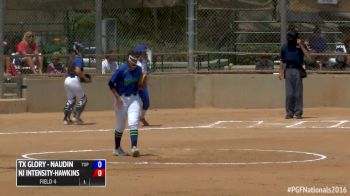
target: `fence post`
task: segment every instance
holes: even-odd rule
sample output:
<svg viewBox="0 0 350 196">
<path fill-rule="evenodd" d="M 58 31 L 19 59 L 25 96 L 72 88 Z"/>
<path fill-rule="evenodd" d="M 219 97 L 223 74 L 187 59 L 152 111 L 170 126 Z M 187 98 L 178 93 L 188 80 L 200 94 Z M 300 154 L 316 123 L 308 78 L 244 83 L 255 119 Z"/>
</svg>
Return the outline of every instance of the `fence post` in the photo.
<svg viewBox="0 0 350 196">
<path fill-rule="evenodd" d="M 0 50 L 0 99 L 3 98 L 4 84 L 4 70 L 5 66 L 3 56 L 4 47 L 3 46 L 4 35 L 4 31 L 5 9 L 5 0 L 0 0 L 0 39 L 1 43 Z"/>
<path fill-rule="evenodd" d="M 194 64 L 195 62 L 195 57 L 194 53 L 195 47 L 195 19 L 196 21 L 195 14 L 195 0 L 188 0 L 187 11 L 187 16 L 188 14 L 187 20 L 188 26 L 188 30 L 187 34 L 188 38 L 188 71 L 190 72 L 194 72 L 195 70 Z"/>
<path fill-rule="evenodd" d="M 280 0 L 280 6 L 279 4 L 280 10 L 280 39 L 281 45 L 287 41 L 287 33 L 288 17 L 287 19 L 288 5 L 287 7 L 288 0 Z"/>
<path fill-rule="evenodd" d="M 98 74 L 101 74 L 102 72 L 102 32 L 101 26 L 102 22 L 102 0 L 95 0 L 95 7 L 96 11 L 95 18 L 95 38 L 96 56 L 96 70 Z"/>
</svg>

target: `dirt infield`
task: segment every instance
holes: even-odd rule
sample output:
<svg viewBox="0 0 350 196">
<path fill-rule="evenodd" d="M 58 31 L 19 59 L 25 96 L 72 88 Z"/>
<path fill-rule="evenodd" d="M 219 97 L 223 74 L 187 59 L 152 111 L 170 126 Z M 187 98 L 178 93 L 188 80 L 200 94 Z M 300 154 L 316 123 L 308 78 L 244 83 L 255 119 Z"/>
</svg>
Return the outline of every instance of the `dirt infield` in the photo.
<svg viewBox="0 0 350 196">
<path fill-rule="evenodd" d="M 114 143 L 113 139 L 114 115 L 113 111 L 84 113 L 85 125 L 63 125 L 61 113 L 44 113 L 37 114 L 29 113 L 0 115 L 1 124 L 0 133 L 0 175 L 1 195 L 197 195 L 292 195 L 286 190 L 303 191 L 295 186 L 321 188 L 340 193 L 339 189 L 350 191 L 350 135 L 350 109 L 330 108 L 305 108 L 304 120 L 285 120 L 283 109 L 240 110 L 207 108 L 197 109 L 151 110 L 147 116 L 152 126 L 139 129 L 141 158 L 117 157 L 112 154 Z M 16 159 L 23 158 L 50 159 L 107 159 L 107 184 L 106 188 L 62 187 L 32 187 L 28 188 L 16 187 Z M 125 132 L 122 143 L 125 150 L 130 151 L 129 133 Z M 86 153 L 81 150 L 91 150 Z"/>
</svg>

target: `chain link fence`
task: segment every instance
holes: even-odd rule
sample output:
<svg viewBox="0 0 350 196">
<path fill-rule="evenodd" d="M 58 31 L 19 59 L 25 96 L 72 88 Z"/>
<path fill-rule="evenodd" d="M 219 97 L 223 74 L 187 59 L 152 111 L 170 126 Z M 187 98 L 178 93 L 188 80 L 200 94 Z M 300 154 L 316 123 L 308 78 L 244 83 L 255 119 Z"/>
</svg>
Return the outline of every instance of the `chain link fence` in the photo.
<svg viewBox="0 0 350 196">
<path fill-rule="evenodd" d="M 65 62 L 68 49 L 72 47 L 73 42 L 79 42 L 84 45 L 85 49 L 84 53 L 86 66 L 92 69 L 96 68 L 95 21 L 95 15 L 96 13 L 94 1 L 81 1 L 77 0 L 69 1 L 57 1 L 58 5 L 52 1 L 50 2 L 39 0 L 30 0 L 25 2 L 19 7 L 10 1 L 6 1 L 6 18 L 4 30 L 4 38 L 7 42 L 7 50 L 13 64 L 18 74 L 33 74 L 33 70 L 22 60 L 23 55 L 18 52 L 17 45 L 25 38 L 24 34 L 29 31 L 32 31 L 34 35 L 34 41 L 40 46 L 40 53 L 43 58 L 42 65 L 36 65 L 37 69 L 41 67 L 43 73 L 48 73 L 47 67 L 52 61 L 52 56 L 54 52 L 59 52 L 61 55 L 60 61 Z M 102 50 L 105 54 L 110 53 L 116 56 L 117 62 L 122 63 L 126 58 L 127 53 L 131 51 L 134 45 L 141 43 L 146 45 L 153 51 L 154 70 L 165 70 L 171 62 L 177 61 L 186 62 L 186 57 L 185 53 L 187 44 L 186 31 L 186 5 L 171 7 L 151 7 L 129 8 L 128 6 L 120 8 L 118 4 L 107 1 L 102 1 L 102 19 L 101 23 L 102 33 Z"/>
<path fill-rule="evenodd" d="M 152 70 L 155 71 L 171 70 L 171 65 L 177 62 L 186 62 L 187 39 L 186 36 L 186 7 L 184 6 L 152 8 L 118 8 L 116 9 L 103 6 L 102 35 L 102 48 L 104 52 L 115 51 L 119 54 L 126 54 L 131 51 L 133 46 L 141 43 L 147 45 L 151 50 L 153 54 Z M 182 63 L 181 67 L 186 69 L 187 64 Z"/>
<path fill-rule="evenodd" d="M 278 53 L 280 46 L 280 35 L 279 22 L 275 20 L 273 7 L 267 7 L 248 9 L 244 8 L 240 9 L 234 8 L 215 8 L 217 9 L 203 7 L 198 9 L 198 51 L 209 51 L 204 53 L 204 55 L 199 54 L 199 62 L 201 62 L 203 58 L 207 60 L 208 69 L 222 69 L 227 66 L 254 65 L 260 56 L 255 54 L 258 53 Z M 272 58 L 277 59 L 276 55 L 269 57 Z"/>
<path fill-rule="evenodd" d="M 295 28 L 299 31 L 300 37 L 304 40 L 304 44 L 312 55 L 312 62 L 305 62 L 306 68 L 313 70 L 345 70 L 349 68 L 349 62 L 345 56 L 348 52 L 347 40 L 350 38 L 348 35 L 348 30 L 350 30 L 350 1 L 327 0 L 320 0 L 312 2 L 308 1 L 293 0 L 289 0 L 288 11 L 288 20 L 290 24 L 294 24 Z"/>
<path fill-rule="evenodd" d="M 101 30 L 102 54 L 98 56 L 95 35 L 96 11 L 95 0 L 38 0 L 14 1 L 3 0 L 5 4 L 5 16 L 3 34 L 6 45 L 3 44 L 5 57 L 5 78 L 9 81 L 15 81 L 32 74 L 65 74 L 58 72 L 52 72 L 52 66 L 58 69 L 65 66 L 67 58 L 67 52 L 72 46 L 73 42 L 80 42 L 85 46 L 84 59 L 88 72 L 98 73 L 97 57 L 103 58 L 106 53 L 114 56 L 118 64 L 125 62 L 128 52 L 132 50 L 133 46 L 140 43 L 147 45 L 152 51 L 152 71 L 158 72 L 179 71 L 187 71 L 189 59 L 188 49 L 189 41 L 188 25 L 190 19 L 188 15 L 188 1 L 160 1 L 150 6 L 148 1 L 117 1 L 103 0 L 101 13 L 102 19 L 100 26 Z M 197 71 L 210 70 L 249 70 L 262 69 L 273 70 L 278 68 L 283 26 L 294 25 L 299 32 L 306 46 L 312 54 L 313 60 L 305 63 L 306 67 L 311 70 L 334 70 L 343 71 L 348 69 L 347 54 L 349 50 L 350 36 L 350 1 L 334 0 L 316 0 L 312 1 L 296 0 L 237 0 L 227 1 L 193 0 L 195 7 L 194 23 L 195 67 Z M 23 54 L 18 52 L 18 45 L 25 37 L 27 31 L 32 32 L 34 42 L 38 44 L 40 54 L 34 64 L 34 68 L 25 61 Z M 284 10 L 287 14 L 287 21 L 282 21 L 281 14 Z M 281 9 L 280 2 L 287 2 L 287 10 Z"/>
<path fill-rule="evenodd" d="M 282 1 L 260 1 L 233 1 L 228 5 L 223 4 L 216 7 L 208 7 L 204 6 L 199 3 L 198 10 L 198 51 L 199 49 L 198 60 L 199 68 L 210 69 L 232 69 L 236 68 L 261 69 L 277 69 L 279 62 L 279 54 L 281 46 L 281 31 L 282 25 L 293 26 L 298 31 L 301 38 L 312 56 L 312 60 L 305 62 L 306 68 L 310 70 L 334 70 L 339 71 L 348 69 L 349 62 L 346 62 L 347 47 L 347 41 L 350 37 L 348 31 L 350 28 L 350 2 L 346 1 L 328 0 L 309 1 L 295 0 L 291 0 L 287 1 L 287 21 L 281 21 L 281 8 L 279 4 Z"/>
</svg>

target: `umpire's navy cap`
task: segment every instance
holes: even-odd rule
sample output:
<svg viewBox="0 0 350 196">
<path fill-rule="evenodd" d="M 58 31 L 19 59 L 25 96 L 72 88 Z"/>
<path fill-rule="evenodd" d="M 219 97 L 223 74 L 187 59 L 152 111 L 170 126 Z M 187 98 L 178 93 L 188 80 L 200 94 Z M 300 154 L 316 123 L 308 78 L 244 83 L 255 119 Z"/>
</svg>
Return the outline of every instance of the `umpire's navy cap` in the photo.
<svg viewBox="0 0 350 196">
<path fill-rule="evenodd" d="M 292 31 L 290 34 L 291 37 L 295 39 L 295 38 L 299 38 L 299 33 L 296 31 Z"/>
</svg>

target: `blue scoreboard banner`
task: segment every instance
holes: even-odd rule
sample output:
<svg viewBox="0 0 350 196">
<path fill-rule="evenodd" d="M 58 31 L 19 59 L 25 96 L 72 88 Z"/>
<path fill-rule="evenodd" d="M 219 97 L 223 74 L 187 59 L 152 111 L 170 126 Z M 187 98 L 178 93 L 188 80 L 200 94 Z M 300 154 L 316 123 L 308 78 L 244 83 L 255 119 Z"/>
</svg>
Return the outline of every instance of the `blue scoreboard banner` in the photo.
<svg viewBox="0 0 350 196">
<path fill-rule="evenodd" d="M 91 186 L 106 187 L 106 159 L 96 160 L 39 160 L 17 159 L 16 162 L 16 176 L 17 174 L 16 182 L 18 187 L 43 186 Z"/>
</svg>

